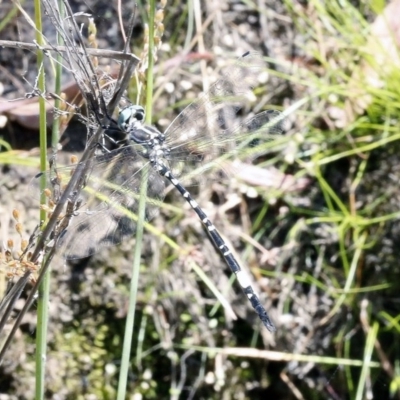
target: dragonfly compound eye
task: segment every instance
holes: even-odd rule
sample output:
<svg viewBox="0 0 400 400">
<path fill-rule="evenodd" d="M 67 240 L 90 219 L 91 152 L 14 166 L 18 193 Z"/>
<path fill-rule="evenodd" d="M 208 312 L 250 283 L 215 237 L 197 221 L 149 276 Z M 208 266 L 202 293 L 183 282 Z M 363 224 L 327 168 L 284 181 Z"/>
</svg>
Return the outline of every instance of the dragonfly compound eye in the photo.
<svg viewBox="0 0 400 400">
<path fill-rule="evenodd" d="M 118 125 L 121 130 L 125 131 L 129 131 L 131 127 L 137 126 L 137 122 L 142 122 L 145 117 L 145 113 L 143 107 L 135 105 L 131 105 L 122 109 L 119 115 L 118 120 Z"/>
</svg>

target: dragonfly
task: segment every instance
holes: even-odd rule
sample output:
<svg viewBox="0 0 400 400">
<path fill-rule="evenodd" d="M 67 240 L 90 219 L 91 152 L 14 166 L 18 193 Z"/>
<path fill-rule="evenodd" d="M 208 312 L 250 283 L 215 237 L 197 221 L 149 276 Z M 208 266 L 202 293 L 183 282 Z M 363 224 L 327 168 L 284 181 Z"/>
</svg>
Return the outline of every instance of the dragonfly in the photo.
<svg viewBox="0 0 400 400">
<path fill-rule="evenodd" d="M 127 136 L 123 145 L 110 152 L 101 145 L 99 153 L 90 162 L 80 200 L 76 202 L 69 225 L 61 232 L 57 245 L 64 258 L 69 260 L 87 257 L 105 247 L 117 244 L 135 232 L 143 169 L 147 168 L 148 180 L 146 202 L 146 221 L 153 218 L 165 196 L 166 190 L 171 184 L 189 204 L 204 226 L 211 241 L 237 279 L 243 291 L 266 328 L 273 333 L 276 329 L 254 288 L 248 275 L 240 266 L 231 250 L 205 212 L 179 179 L 186 180 L 192 184 L 204 179 L 213 179 L 212 173 L 205 175 L 206 168 L 213 170 L 229 158 L 247 151 L 256 152 L 260 143 L 274 135 L 284 133 L 284 119 L 281 112 L 273 109 L 264 111 L 241 123 L 235 123 L 240 102 L 245 101 L 261 69 L 261 56 L 257 53 L 247 52 L 238 59 L 210 89 L 208 93 L 185 108 L 164 132 L 144 124 L 145 112 L 142 106 L 129 104 L 120 110 L 116 128 Z M 49 185 L 61 192 L 76 167 L 72 166 L 56 169 L 54 174 L 48 174 Z M 189 173 L 196 170 L 198 175 Z"/>
</svg>

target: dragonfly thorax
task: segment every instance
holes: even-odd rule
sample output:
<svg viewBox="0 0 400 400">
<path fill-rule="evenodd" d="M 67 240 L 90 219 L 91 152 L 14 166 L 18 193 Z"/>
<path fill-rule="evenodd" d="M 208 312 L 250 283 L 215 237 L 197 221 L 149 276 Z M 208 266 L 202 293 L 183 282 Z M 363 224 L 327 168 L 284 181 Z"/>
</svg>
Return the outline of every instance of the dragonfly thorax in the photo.
<svg viewBox="0 0 400 400">
<path fill-rule="evenodd" d="M 165 140 L 166 138 L 164 134 L 154 127 L 150 126 L 143 125 L 140 121 L 136 121 L 138 122 L 134 124 L 131 123 L 128 131 L 127 131 L 129 139 L 133 142 L 142 146 L 144 150 L 141 152 L 142 156 L 149 159 L 153 163 L 157 163 L 163 158 L 168 158 L 170 153 L 170 148 L 166 145 Z"/>
<path fill-rule="evenodd" d="M 145 146 L 147 155 L 153 153 L 162 157 L 167 150 L 163 144 L 165 140 L 165 135 L 153 127 L 144 125 L 143 122 L 145 117 L 145 113 L 143 107 L 136 105 L 131 105 L 121 109 L 118 119 L 118 126 L 120 129 L 128 134 L 129 139 L 136 143 Z"/>
</svg>

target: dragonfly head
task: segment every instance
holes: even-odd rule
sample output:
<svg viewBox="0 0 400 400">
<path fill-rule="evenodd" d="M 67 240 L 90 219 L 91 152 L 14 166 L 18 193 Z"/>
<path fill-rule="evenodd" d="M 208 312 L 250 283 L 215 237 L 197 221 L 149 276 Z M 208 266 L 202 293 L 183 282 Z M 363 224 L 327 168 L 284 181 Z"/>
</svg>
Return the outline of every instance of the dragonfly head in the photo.
<svg viewBox="0 0 400 400">
<path fill-rule="evenodd" d="M 119 114 L 118 121 L 118 127 L 125 132 L 129 132 L 135 128 L 139 128 L 143 124 L 145 117 L 145 112 L 143 107 L 136 105 L 129 105 L 121 110 Z"/>
<path fill-rule="evenodd" d="M 126 107 L 121 110 L 118 119 L 118 127 L 123 131 L 128 133 L 130 139 L 139 144 L 144 144 L 148 143 L 151 138 L 149 134 L 148 129 L 143 125 L 145 114 L 143 107 L 136 105 L 131 105 Z"/>
</svg>

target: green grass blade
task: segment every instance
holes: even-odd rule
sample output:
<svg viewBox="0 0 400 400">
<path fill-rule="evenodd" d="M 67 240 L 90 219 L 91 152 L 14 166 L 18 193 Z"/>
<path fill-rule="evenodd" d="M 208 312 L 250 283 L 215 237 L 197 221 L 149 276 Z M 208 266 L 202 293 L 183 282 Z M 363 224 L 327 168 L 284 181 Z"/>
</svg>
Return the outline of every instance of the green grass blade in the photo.
<svg viewBox="0 0 400 400">
<path fill-rule="evenodd" d="M 36 377 L 35 398 L 39 400 L 44 398 L 45 388 L 45 374 L 47 343 L 48 310 L 49 292 L 49 270 L 48 270 L 39 289 L 39 293 L 37 317 L 36 348 Z M 40 169 L 45 172 L 47 165 L 47 129 L 45 99 L 39 96 L 40 120 Z M 35 10 L 36 36 L 36 40 L 41 47 L 44 43 L 42 32 L 42 23 L 41 4 L 40 0 L 35 0 Z M 41 93 L 45 93 L 44 55 L 42 50 L 37 49 L 38 83 L 38 88 Z M 42 194 L 40 199 L 42 205 L 46 201 L 43 192 L 46 186 L 45 175 L 40 178 L 40 185 Z M 44 210 L 40 210 L 40 220 L 43 221 L 47 218 Z"/>
<path fill-rule="evenodd" d="M 139 282 L 139 276 L 143 238 L 147 192 L 148 176 L 150 165 L 142 169 L 140 194 L 137 225 L 136 232 L 136 240 L 134 252 L 134 257 L 132 267 L 132 276 L 130 289 L 129 306 L 126 323 L 125 330 L 121 363 L 121 368 L 119 378 L 117 400 L 125 400 L 127 380 L 129 370 L 131 349 L 134 329 L 135 315 Z M 148 63 L 146 93 L 146 122 L 151 123 L 152 95 L 153 88 L 154 42 L 154 30 L 155 2 L 151 0 L 149 14 L 149 40 Z"/>
</svg>

